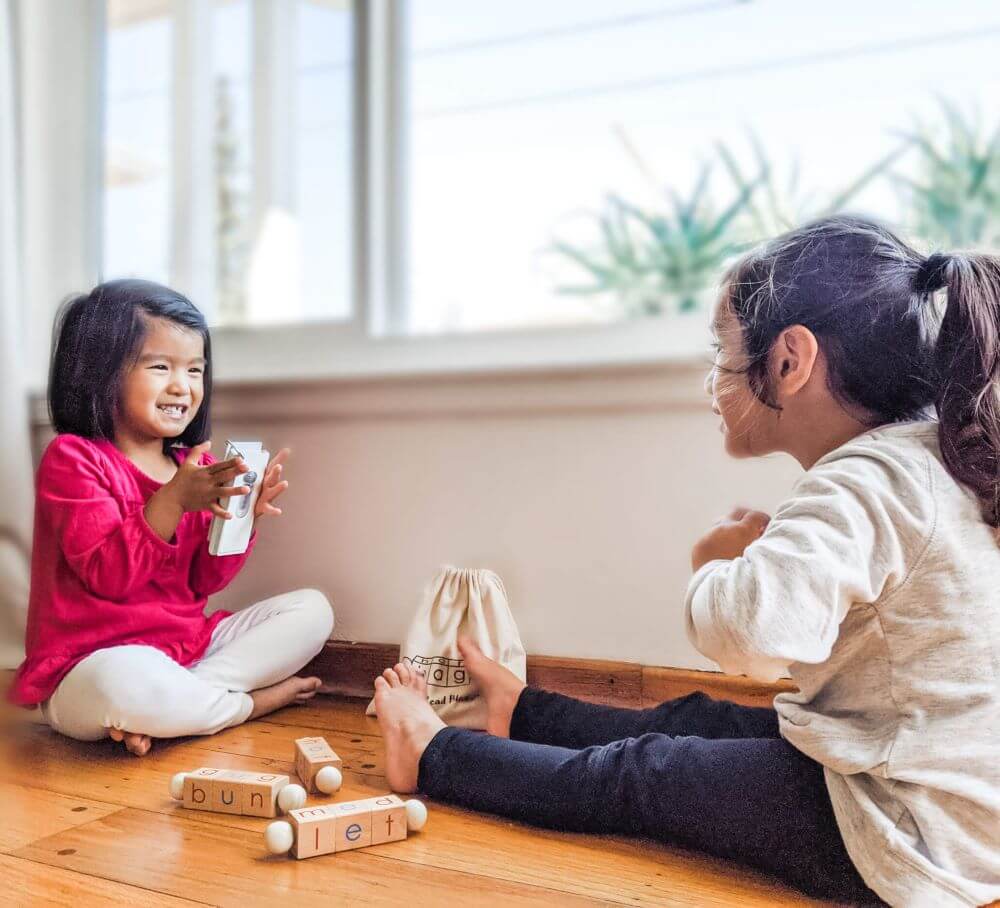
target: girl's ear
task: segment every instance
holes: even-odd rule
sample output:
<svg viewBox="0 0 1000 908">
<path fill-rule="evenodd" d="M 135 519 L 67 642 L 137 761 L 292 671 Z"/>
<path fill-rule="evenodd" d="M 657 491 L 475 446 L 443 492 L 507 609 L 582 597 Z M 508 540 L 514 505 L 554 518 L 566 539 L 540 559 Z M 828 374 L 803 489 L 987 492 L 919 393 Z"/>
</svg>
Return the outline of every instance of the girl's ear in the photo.
<svg viewBox="0 0 1000 908">
<path fill-rule="evenodd" d="M 783 330 L 776 340 L 772 349 L 772 371 L 775 389 L 779 398 L 795 395 L 804 387 L 812 376 L 819 353 L 818 341 L 812 331 L 801 325 L 793 325 Z"/>
</svg>

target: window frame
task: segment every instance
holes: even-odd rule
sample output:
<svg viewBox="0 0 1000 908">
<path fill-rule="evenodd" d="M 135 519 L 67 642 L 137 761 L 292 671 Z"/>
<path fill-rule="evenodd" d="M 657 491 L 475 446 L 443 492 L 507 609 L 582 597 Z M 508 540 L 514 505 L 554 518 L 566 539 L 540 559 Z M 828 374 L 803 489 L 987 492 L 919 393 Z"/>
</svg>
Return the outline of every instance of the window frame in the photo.
<svg viewBox="0 0 1000 908">
<path fill-rule="evenodd" d="M 350 288 L 351 314 L 343 319 L 212 325 L 219 381 L 385 375 L 610 366 L 664 362 L 701 362 L 709 339 L 705 314 L 653 316 L 604 322 L 425 335 L 408 333 L 407 164 L 408 0 L 352 0 L 352 216 L 353 220 Z M 194 299 L 215 298 L 214 267 L 194 266 L 212 244 L 203 240 L 214 219 L 214 204 L 193 206 L 193 198 L 214 198 L 214 192 L 196 188 L 190 178 L 199 150 L 184 131 L 193 123 L 211 136 L 210 92 L 203 90 L 211 68 L 197 65 L 197 42 L 210 41 L 211 6 L 200 0 L 173 0 L 174 42 L 173 156 L 171 282 Z M 266 99 L 282 89 L 281 75 L 261 61 L 273 61 L 276 36 L 293 34 L 296 0 L 249 0 L 253 22 L 253 115 L 254 219 L 276 195 L 289 190 L 280 183 L 288 149 L 275 146 L 272 110 Z M 106 12 L 105 0 L 77 0 L 86 5 L 100 36 L 100 76 L 103 83 Z M 91 252 L 94 274 L 102 272 L 103 252 L 99 238 Z M 98 186 L 94 220 L 99 228 L 103 219 L 103 178 Z M 97 158 L 104 161 L 104 128 L 95 129 L 87 139 L 99 143 Z M 99 106 L 97 122 L 103 124 L 103 90 L 92 94 Z M 286 367 L 274 359 L 276 348 L 289 359 Z M 201 167 L 204 182 L 211 180 L 211 168 Z M 187 187 L 180 198 L 177 186 Z"/>
</svg>

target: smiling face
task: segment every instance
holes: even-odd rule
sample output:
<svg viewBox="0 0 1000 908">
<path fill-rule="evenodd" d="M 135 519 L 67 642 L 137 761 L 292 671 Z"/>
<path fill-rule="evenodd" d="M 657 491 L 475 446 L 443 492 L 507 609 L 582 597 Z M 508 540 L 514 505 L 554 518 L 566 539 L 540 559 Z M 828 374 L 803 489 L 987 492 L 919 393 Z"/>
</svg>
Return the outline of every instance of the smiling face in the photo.
<svg viewBox="0 0 1000 908">
<path fill-rule="evenodd" d="M 126 372 L 123 379 L 116 430 L 141 443 L 180 435 L 196 416 L 204 395 L 204 341 L 199 333 L 165 319 L 147 318 L 147 333 L 137 360 Z"/>
<path fill-rule="evenodd" d="M 751 390 L 745 372 L 748 362 L 742 328 L 728 301 L 728 295 L 724 289 L 715 305 L 712 320 L 712 330 L 715 337 L 715 364 L 706 379 L 706 391 L 711 395 L 713 412 L 721 418 L 720 431 L 724 433 L 726 453 L 735 458 L 745 458 L 765 454 L 776 450 L 773 434 L 779 416 L 778 412 L 764 405 Z"/>
</svg>

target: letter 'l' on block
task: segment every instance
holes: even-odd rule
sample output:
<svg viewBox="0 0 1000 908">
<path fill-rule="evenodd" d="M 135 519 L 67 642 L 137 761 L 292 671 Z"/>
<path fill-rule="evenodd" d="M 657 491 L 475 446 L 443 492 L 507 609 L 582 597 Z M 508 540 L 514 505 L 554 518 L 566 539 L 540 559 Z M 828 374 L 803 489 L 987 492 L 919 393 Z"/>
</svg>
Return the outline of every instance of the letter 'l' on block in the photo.
<svg viewBox="0 0 1000 908">
<path fill-rule="evenodd" d="M 307 807 L 293 810 L 289 813 L 288 818 L 293 827 L 295 836 L 294 855 L 297 859 L 331 853 L 336 850 L 335 837 L 337 816 L 330 804 L 316 807 Z"/>
</svg>

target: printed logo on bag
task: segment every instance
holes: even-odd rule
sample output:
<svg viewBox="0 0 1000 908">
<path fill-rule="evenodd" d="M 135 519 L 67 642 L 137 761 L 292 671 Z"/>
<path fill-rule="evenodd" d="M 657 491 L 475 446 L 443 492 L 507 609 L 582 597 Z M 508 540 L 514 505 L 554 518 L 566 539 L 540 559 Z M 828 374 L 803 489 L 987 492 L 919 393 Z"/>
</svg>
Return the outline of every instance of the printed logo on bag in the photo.
<svg viewBox="0 0 1000 908">
<path fill-rule="evenodd" d="M 468 673 L 464 666 L 464 660 L 448 658 L 440 656 L 430 657 L 417 655 L 412 657 L 404 657 L 404 661 L 424 671 L 429 685 L 439 687 L 456 687 L 463 686 L 469 683 Z"/>
</svg>

